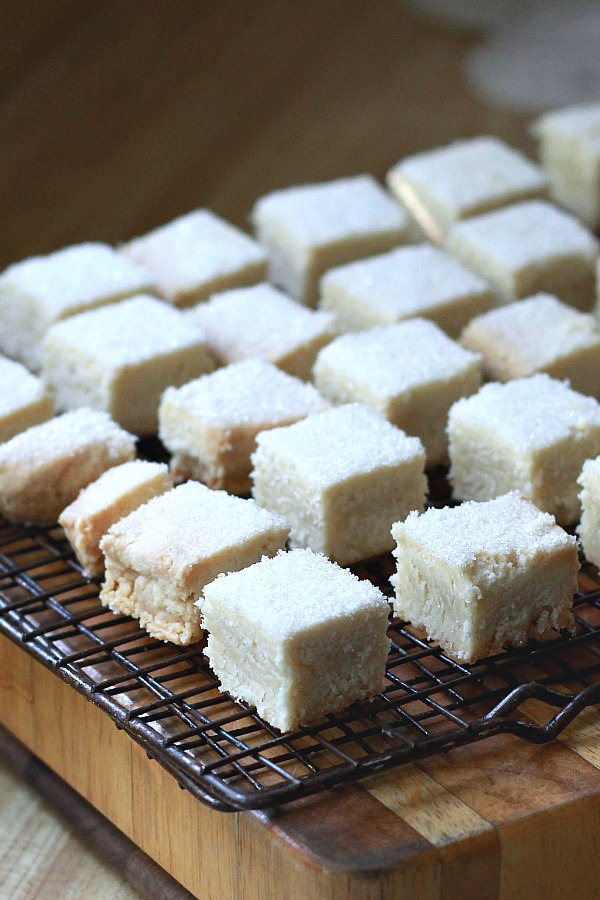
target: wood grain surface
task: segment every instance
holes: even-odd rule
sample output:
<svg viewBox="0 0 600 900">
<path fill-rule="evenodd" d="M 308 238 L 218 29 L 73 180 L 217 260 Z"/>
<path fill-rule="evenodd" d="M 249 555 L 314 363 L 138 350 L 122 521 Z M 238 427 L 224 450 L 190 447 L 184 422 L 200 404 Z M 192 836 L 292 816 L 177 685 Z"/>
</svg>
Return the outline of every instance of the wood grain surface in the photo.
<svg viewBox="0 0 600 900">
<path fill-rule="evenodd" d="M 0 40 L 0 168 L 3 226 L 0 232 L 0 268 L 25 256 L 87 239 L 121 242 L 196 206 L 207 206 L 244 228 L 254 199 L 276 187 L 370 170 L 380 178 L 402 155 L 465 136 L 491 132 L 532 153 L 526 119 L 487 107 L 468 92 L 461 71 L 462 53 L 476 41 L 417 20 L 400 0 L 315 0 L 266 3 L 261 0 L 105 0 L 35 0 L 19 5 L 2 0 Z M 197 802 L 98 710 L 4 638 L 0 640 L 0 720 L 32 751 L 197 896 L 227 898 L 413 898 L 564 897 L 566 877 L 570 897 L 597 897 L 600 883 L 600 787 L 597 714 L 590 711 L 553 746 L 532 749 L 511 738 L 496 739 L 273 812 L 237 815 L 216 814 Z M 0 770 L 1 897 L 134 897 L 124 879 L 129 867 L 144 867 L 132 845 L 113 844 L 111 872 L 27 785 L 25 777 Z M 531 703 L 532 719 L 545 712 Z"/>
<path fill-rule="evenodd" d="M 462 898 L 596 898 L 600 884 L 600 762 L 589 746 L 600 727 L 600 713 L 592 709 L 568 728 L 564 739 L 539 748 L 509 736 L 497 737 L 274 810 L 230 815 L 213 811 L 194 799 L 100 710 L 2 636 L 0 640 L 0 716 L 2 724 L 196 897 L 318 900 L 332 898 Z M 116 870 L 127 875 L 137 851 L 115 843 L 114 858 Z M 55 862 L 67 872 L 78 859 L 77 850 Z M 531 703 L 531 719 L 547 717 L 548 710 Z"/>
</svg>

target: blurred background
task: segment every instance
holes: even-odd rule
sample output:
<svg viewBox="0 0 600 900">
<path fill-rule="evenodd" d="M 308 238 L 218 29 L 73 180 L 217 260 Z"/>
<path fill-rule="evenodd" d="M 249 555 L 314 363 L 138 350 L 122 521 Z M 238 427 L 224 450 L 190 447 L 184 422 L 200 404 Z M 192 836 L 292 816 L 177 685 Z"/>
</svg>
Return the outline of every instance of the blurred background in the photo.
<svg viewBox="0 0 600 900">
<path fill-rule="evenodd" d="M 90 238 L 114 242 L 127 239 L 196 206 L 208 206 L 238 225 L 245 225 L 254 199 L 272 188 L 369 170 L 380 178 L 401 156 L 464 136 L 493 132 L 532 154 L 534 148 L 525 126 L 540 108 L 600 97 L 600 6 L 597 0 L 368 0 L 280 0 L 274 3 L 263 0 L 104 0 L 30 0 L 22 5 L 1 0 L 0 63 L 0 172 L 4 223 L 0 245 L 0 264 Z"/>
<path fill-rule="evenodd" d="M 0 267 L 25 256 L 86 239 L 123 241 L 194 207 L 206 206 L 244 227 L 254 199 L 272 188 L 369 170 L 380 178 L 403 155 L 463 136 L 492 132 L 531 153 L 535 150 L 526 129 L 536 105 L 521 96 L 493 97 L 485 83 L 486 63 L 474 54 L 496 49 L 515 22 L 529 22 L 541 9 L 564 12 L 565 3 L 451 2 L 387 0 L 280 0 L 205 0 L 169 2 L 162 0 L 31 0 L 21 5 L 2 0 L 0 43 L 0 167 L 3 225 L 0 246 Z M 571 18 L 584 11 L 598 13 L 597 2 L 568 3 Z M 514 38 L 508 53 L 508 71 L 515 81 Z M 547 28 L 549 40 L 557 28 Z M 553 50 L 552 67 L 559 65 Z"/>
</svg>

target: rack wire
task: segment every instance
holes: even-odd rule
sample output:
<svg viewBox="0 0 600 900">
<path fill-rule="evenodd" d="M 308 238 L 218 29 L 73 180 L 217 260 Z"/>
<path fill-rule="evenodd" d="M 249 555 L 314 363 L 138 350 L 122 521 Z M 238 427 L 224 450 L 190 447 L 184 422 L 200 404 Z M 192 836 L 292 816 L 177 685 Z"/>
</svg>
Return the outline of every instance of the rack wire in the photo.
<svg viewBox="0 0 600 900">
<path fill-rule="evenodd" d="M 182 649 L 151 638 L 133 619 L 113 614 L 99 603 L 99 585 L 86 577 L 73 556 L 61 529 L 14 525 L 0 518 L 0 630 L 102 709 L 186 788 L 211 807 L 226 811 L 270 807 L 413 760 L 507 731 L 538 744 L 552 739 L 587 706 L 600 701 L 600 581 L 596 568 L 584 563 L 575 600 L 576 632 L 559 634 L 547 642 L 531 642 L 526 648 L 506 650 L 474 665 L 460 665 L 405 624 L 397 621 L 390 626 L 391 645 L 384 689 L 371 701 L 352 705 L 345 712 L 288 733 L 280 733 L 257 715 L 253 708 L 222 693 L 199 644 Z M 374 581 L 389 595 L 389 579 L 393 566 L 391 554 L 353 569 Z M 541 724 L 527 714 L 531 699 L 543 702 L 548 718 Z"/>
</svg>

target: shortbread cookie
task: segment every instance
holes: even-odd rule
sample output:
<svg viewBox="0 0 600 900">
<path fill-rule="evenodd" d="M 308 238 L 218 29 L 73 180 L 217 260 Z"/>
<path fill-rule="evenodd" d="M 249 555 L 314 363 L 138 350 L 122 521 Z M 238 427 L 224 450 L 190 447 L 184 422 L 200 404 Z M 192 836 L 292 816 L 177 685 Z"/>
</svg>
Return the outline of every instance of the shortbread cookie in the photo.
<svg viewBox="0 0 600 900">
<path fill-rule="evenodd" d="M 430 467 L 447 461 L 447 440 L 445 431 L 449 407 L 459 398 L 474 393 L 481 384 L 480 357 L 466 350 L 448 337 L 432 322 L 416 318 L 396 324 L 338 337 L 319 353 L 314 370 L 315 383 L 321 394 L 336 403 L 359 401 L 371 406 L 404 431 L 421 439 L 427 454 L 427 462 Z"/>
<path fill-rule="evenodd" d="M 0 351 L 22 362 L 35 372 L 41 367 L 42 355 L 41 342 L 45 333 L 53 323 L 77 313 L 143 292 L 154 292 L 156 285 L 155 277 L 146 269 L 124 258 L 108 245 L 97 243 L 85 243 L 65 248 L 45 256 L 33 257 L 12 265 L 0 276 Z"/>
<path fill-rule="evenodd" d="M 53 326 L 45 337 L 43 378 L 54 392 L 58 409 L 69 409 L 84 405 L 107 411 L 118 423 L 137 434 L 155 433 L 157 426 L 157 413 L 161 395 L 167 386 L 182 384 L 214 368 L 214 362 L 207 348 L 204 332 L 199 326 L 187 321 L 182 312 L 155 298 L 139 296 L 114 305 L 78 315 Z"/>
<path fill-rule="evenodd" d="M 545 374 L 537 374 L 527 378 L 514 380 L 503 384 L 495 382 L 485 385 L 476 395 L 458 401 L 450 410 L 448 428 L 451 466 L 449 475 L 455 499 L 487 500 L 517 488 L 541 509 L 553 514 L 560 525 L 571 525 L 579 519 L 580 509 L 577 482 L 584 460 L 600 455 L 600 404 L 594 398 L 583 395 Z"/>
<path fill-rule="evenodd" d="M 558 379 L 567 379 L 575 390 L 600 398 L 600 324 L 595 316 L 577 311 L 549 294 L 538 294 L 533 297 L 500 307 L 475 318 L 465 328 L 461 337 L 461 344 L 468 349 L 482 354 L 485 376 L 491 380 L 506 381 L 543 371 Z"/>
<path fill-rule="evenodd" d="M 199 209 L 181 216 L 143 236 L 134 239 L 120 248 L 121 252 L 134 261 L 145 266 L 155 274 L 161 295 L 177 306 L 188 306 L 206 299 L 213 293 L 235 287 L 250 285 L 264 280 L 267 274 L 267 253 L 251 237 L 206 209 Z"/>
<path fill-rule="evenodd" d="M 586 105 L 568 107 L 547 113 L 536 122 L 533 129 L 539 140 L 539 150 L 542 163 L 549 177 L 551 196 L 560 204 L 573 212 L 591 228 L 597 230 L 600 225 L 600 102 Z"/>
<path fill-rule="evenodd" d="M 284 516 L 291 526 L 290 544 L 323 553 L 345 566 L 388 551 L 394 546 L 389 532 L 392 522 L 414 509 L 423 510 L 427 486 L 424 470 L 425 458 L 421 441 L 406 435 L 368 407 L 358 404 L 349 404 L 307 418 L 293 425 L 259 433 L 257 440 L 257 448 L 253 456 L 253 495 L 260 505 Z"/>
<path fill-rule="evenodd" d="M 390 641 L 386 634 L 389 606 L 380 589 L 309 550 L 294 550 L 259 562 L 241 571 L 217 579 L 206 586 L 202 605 L 204 626 L 209 632 L 206 654 L 224 690 L 234 697 L 256 706 L 258 714 L 283 732 L 342 710 L 354 701 L 370 698 L 382 689 Z"/>
<path fill-rule="evenodd" d="M 435 240 L 441 240 L 454 222 L 522 200 L 545 197 L 548 190 L 548 179 L 543 170 L 520 153 L 495 137 L 475 137 L 411 156 L 402 160 L 388 172 L 387 183 L 393 193 L 406 204 L 426 233 Z"/>
<path fill-rule="evenodd" d="M 582 546 L 583 551 L 587 560 L 600 567 L 600 455 L 594 459 L 589 459 L 585 461 L 578 479 L 578 483 L 582 489 L 579 494 L 582 510 L 580 523 L 577 530 Z"/>
<path fill-rule="evenodd" d="M 271 280 L 292 296 L 309 306 L 314 306 L 318 298 L 318 282 L 321 275 L 330 268 L 356 259 L 385 251 L 410 240 L 409 218 L 403 208 L 391 198 L 370 175 L 361 175 L 325 183 L 305 185 L 278 190 L 258 200 L 253 209 L 253 220 L 257 237 L 268 249 L 270 256 Z"/>
<path fill-rule="evenodd" d="M 111 525 L 154 497 L 171 489 L 172 484 L 166 464 L 137 460 L 133 460 L 111 468 L 81 491 L 78 497 L 60 514 L 59 521 L 79 561 L 90 577 L 99 576 L 104 570 L 104 557 L 100 549 L 100 540 Z"/>
<path fill-rule="evenodd" d="M 251 287 L 233 290 L 214 295 L 208 303 L 199 304 L 186 314 L 193 320 L 200 323 L 206 334 L 210 350 L 223 365 L 256 358 L 267 360 L 289 374 L 306 380 L 310 379 L 317 352 L 335 336 L 334 317 L 331 313 L 313 311 L 298 303 L 267 283 Z"/>
<path fill-rule="evenodd" d="M 41 380 L 33 375 L 23 365 L 0 356 L 0 443 L 8 440 L 18 433 L 47 420 L 54 415 L 54 403 L 51 395 L 44 386 Z"/>
<path fill-rule="evenodd" d="M 499 302 L 509 302 L 540 292 L 547 292 L 584 311 L 589 311 L 594 303 L 598 243 L 595 237 L 571 215 L 544 201 L 530 201 L 485 214 L 454 225 L 448 235 L 447 248 L 466 265 L 490 282 Z"/>
<path fill-rule="evenodd" d="M 164 392 L 159 411 L 159 435 L 166 448 L 172 453 L 171 470 L 176 479 L 193 478 L 204 482 L 213 488 L 223 488 L 232 493 L 244 494 L 250 491 L 250 456 L 256 445 L 256 435 L 263 430 L 292 423 L 311 413 L 321 411 L 329 406 L 314 387 L 288 375 L 264 360 L 248 360 L 223 368 L 178 388 L 169 388 Z"/>
<path fill-rule="evenodd" d="M 458 337 L 462 328 L 471 318 L 488 310 L 492 300 L 491 290 L 485 282 L 447 253 L 429 244 L 396 248 L 388 253 L 344 265 L 331 270 L 321 279 L 321 294 L 320 307 L 335 313 L 340 331 L 353 331 L 390 324 L 418 315 L 432 320 L 452 337 Z"/>
<path fill-rule="evenodd" d="M 201 598 L 205 585 L 222 573 L 239 570 L 260 560 L 263 555 L 272 556 L 284 547 L 290 529 L 281 518 L 258 507 L 254 501 L 229 496 L 225 492 L 212 490 L 196 482 L 188 482 L 150 501 L 113 525 L 100 542 L 106 558 L 106 578 L 100 594 L 101 602 L 113 610 L 138 618 L 142 627 L 155 637 L 182 645 L 193 643 L 201 637 L 201 610 L 194 602 Z"/>
<path fill-rule="evenodd" d="M 553 517 L 543 512 L 514 491 L 496 499 L 481 503 L 468 502 L 458 507 L 432 508 L 420 516 L 415 513 L 393 526 L 392 532 L 396 542 L 397 573 L 390 579 L 396 591 L 395 614 L 424 630 L 451 655 L 461 661 L 472 662 L 490 654 L 500 652 L 505 644 L 520 646 L 529 639 L 543 636 L 550 630 L 571 627 L 573 623 L 572 606 L 579 566 L 576 540 L 557 526 Z"/>
<path fill-rule="evenodd" d="M 135 458 L 135 439 L 115 423 L 106 413 L 86 408 L 82 408 L 34 426 L 18 434 L 0 446 L 0 512 L 11 520 L 46 524 L 55 522 L 63 509 L 75 500 L 80 491 L 108 469 Z"/>
</svg>

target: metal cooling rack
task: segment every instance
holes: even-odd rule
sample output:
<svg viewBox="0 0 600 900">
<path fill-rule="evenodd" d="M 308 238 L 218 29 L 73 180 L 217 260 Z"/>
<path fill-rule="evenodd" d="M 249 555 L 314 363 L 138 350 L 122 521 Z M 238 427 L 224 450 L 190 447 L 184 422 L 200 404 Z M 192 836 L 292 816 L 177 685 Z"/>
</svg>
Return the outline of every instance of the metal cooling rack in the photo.
<svg viewBox="0 0 600 900">
<path fill-rule="evenodd" d="M 384 690 L 371 702 L 352 705 L 343 715 L 329 715 L 316 724 L 283 735 L 259 717 L 253 709 L 222 694 L 199 646 L 180 649 L 151 638 L 129 617 L 113 615 L 98 603 L 99 586 L 82 575 L 60 528 L 20 527 L 0 519 L 0 630 L 101 708 L 187 789 L 214 808 L 229 811 L 272 806 L 412 760 L 506 731 L 538 744 L 553 739 L 584 707 L 600 701 L 600 582 L 596 568 L 584 564 L 576 597 L 576 633 L 557 635 L 554 640 L 504 652 L 473 665 L 459 665 L 401 622 L 390 627 L 392 642 Z M 353 569 L 390 593 L 387 580 L 393 569 L 392 555 Z M 527 716 L 527 701 L 534 699 L 546 703 L 547 721 L 540 725 Z"/>
</svg>

